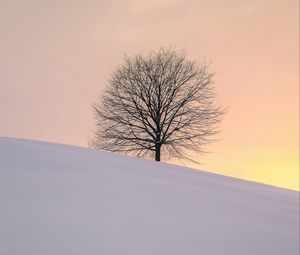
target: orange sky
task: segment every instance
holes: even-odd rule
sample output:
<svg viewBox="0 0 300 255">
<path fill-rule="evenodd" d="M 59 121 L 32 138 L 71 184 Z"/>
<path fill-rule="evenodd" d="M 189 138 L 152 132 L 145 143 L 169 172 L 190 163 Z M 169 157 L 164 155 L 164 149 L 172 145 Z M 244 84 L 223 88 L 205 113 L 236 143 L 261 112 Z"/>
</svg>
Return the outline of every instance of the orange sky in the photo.
<svg viewBox="0 0 300 255">
<path fill-rule="evenodd" d="M 227 1 L 219 0 L 204 1 L 198 0 L 106 1 L 80 0 L 5 0 L 0 2 L 0 115 L 1 119 L 0 136 L 20 137 L 87 146 L 87 140 L 91 133 L 94 123 L 90 104 L 96 101 L 105 85 L 110 73 L 120 62 L 124 53 L 130 54 L 141 53 L 164 46 L 173 46 L 186 49 L 190 59 L 200 59 L 205 58 L 213 61 L 211 71 L 219 71 L 215 78 L 215 84 L 218 95 L 218 102 L 230 108 L 222 124 L 221 141 L 208 147 L 212 153 L 200 158 L 203 163 L 200 168 L 224 174 L 299 190 L 299 49 L 299 0 L 231 0 Z"/>
</svg>

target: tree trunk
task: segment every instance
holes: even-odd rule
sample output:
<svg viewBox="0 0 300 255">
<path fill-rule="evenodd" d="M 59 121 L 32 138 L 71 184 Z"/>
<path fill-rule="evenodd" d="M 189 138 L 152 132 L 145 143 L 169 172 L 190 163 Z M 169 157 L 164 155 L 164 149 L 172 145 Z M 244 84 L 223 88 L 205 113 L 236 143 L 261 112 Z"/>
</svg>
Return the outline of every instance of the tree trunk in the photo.
<svg viewBox="0 0 300 255">
<path fill-rule="evenodd" d="M 156 144 L 156 147 L 155 150 L 156 148 L 155 153 L 155 161 L 160 161 L 161 157 L 161 144 Z"/>
</svg>

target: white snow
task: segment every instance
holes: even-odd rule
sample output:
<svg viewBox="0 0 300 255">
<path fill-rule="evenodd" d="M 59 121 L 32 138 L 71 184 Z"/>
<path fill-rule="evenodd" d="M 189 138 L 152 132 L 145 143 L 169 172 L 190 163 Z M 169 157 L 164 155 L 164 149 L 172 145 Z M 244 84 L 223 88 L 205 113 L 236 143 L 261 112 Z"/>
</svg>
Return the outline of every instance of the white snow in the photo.
<svg viewBox="0 0 300 255">
<path fill-rule="evenodd" d="M 150 255 L 299 255 L 299 192 L 274 187 L 172 165 L 95 151 L 89 149 L 65 145 L 9 138 L 0 138 L 0 255 Z"/>
</svg>

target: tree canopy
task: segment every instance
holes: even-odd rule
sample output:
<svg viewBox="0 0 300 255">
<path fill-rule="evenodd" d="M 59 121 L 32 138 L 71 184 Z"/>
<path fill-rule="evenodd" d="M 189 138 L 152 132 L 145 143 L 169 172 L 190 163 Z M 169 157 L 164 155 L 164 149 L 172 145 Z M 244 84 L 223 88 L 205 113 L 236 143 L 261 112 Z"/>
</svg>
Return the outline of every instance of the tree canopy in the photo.
<svg viewBox="0 0 300 255">
<path fill-rule="evenodd" d="M 208 143 L 214 141 L 214 137 L 218 131 L 218 127 L 225 109 L 214 105 L 215 95 L 213 85 L 213 73 L 208 71 L 208 63 L 187 60 L 185 52 L 162 48 L 157 52 L 152 52 L 147 56 L 138 55 L 131 57 L 125 57 L 124 61 L 112 74 L 108 85 L 99 102 L 93 105 L 96 122 L 96 128 L 90 145 L 97 149 L 134 155 L 139 157 L 150 158 L 160 161 L 162 157 L 166 159 L 173 157 L 190 160 L 189 151 L 204 153 L 204 146 Z"/>
</svg>

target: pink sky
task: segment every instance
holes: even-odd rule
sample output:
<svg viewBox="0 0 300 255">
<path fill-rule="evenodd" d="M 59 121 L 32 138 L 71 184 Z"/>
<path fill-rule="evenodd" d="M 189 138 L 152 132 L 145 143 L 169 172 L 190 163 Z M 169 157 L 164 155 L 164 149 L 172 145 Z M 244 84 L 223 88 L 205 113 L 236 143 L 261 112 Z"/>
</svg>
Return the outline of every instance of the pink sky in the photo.
<svg viewBox="0 0 300 255">
<path fill-rule="evenodd" d="M 299 190 L 299 118 L 299 0 L 249 0 L 244 1 L 234 0 L 189 1 L 171 0 L 140 1 L 44 0 L 5 0 L 0 2 L 0 29 L 1 33 L 0 48 L 0 136 L 20 137 L 86 146 L 94 124 L 91 108 L 91 103 L 96 101 L 106 84 L 111 72 L 122 60 L 123 54 L 147 53 L 151 49 L 157 50 L 160 46 L 185 48 L 190 59 L 200 59 L 204 58 L 214 61 L 210 70 L 218 72 L 215 78 L 215 84 L 219 103 L 230 107 L 222 125 L 221 141 L 208 147 L 212 153 L 199 158 L 204 164 L 197 168 Z"/>
</svg>

